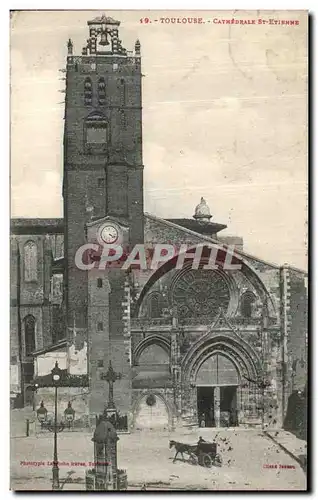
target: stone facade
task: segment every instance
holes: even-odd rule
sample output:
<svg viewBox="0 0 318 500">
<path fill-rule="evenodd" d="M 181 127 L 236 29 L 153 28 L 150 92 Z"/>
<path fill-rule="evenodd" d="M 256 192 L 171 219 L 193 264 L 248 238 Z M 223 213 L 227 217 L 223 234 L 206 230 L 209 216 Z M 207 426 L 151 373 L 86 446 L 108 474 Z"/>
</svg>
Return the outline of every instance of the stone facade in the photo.
<svg viewBox="0 0 318 500">
<path fill-rule="evenodd" d="M 11 226 L 11 278 L 10 282 L 11 340 L 11 368 L 13 376 L 18 378 L 11 388 L 12 397 L 28 398 L 27 387 L 34 375 L 33 358 L 33 352 L 37 351 L 49 346 L 63 338 L 65 334 L 62 309 L 63 290 L 53 297 L 54 288 L 53 283 L 54 277 L 61 274 L 58 263 L 63 251 L 63 228 L 61 219 L 13 219 Z M 26 259 L 31 244 L 34 254 L 34 262 L 30 262 Z M 26 330 L 33 327 L 30 320 L 34 321 L 33 330 L 28 337 Z M 28 266 L 32 271 L 31 279 L 26 274 Z M 32 345 L 27 345 L 26 339 L 30 340 Z"/>
<path fill-rule="evenodd" d="M 306 316 L 305 273 L 284 266 L 280 268 L 242 254 L 242 270 L 228 273 L 231 298 L 228 306 L 221 304 L 221 312 L 215 318 L 199 316 L 174 317 L 171 289 L 177 276 L 185 272 L 170 268 L 164 273 L 159 270 L 146 276 L 135 273 L 135 290 L 142 301 L 138 303 L 132 323 L 133 365 L 137 364 L 143 346 L 147 349 L 153 343 L 169 353 L 171 374 L 173 382 L 173 400 L 175 407 L 175 417 L 181 424 L 198 425 L 196 373 L 205 358 L 219 352 L 231 359 L 237 370 L 239 378 L 236 397 L 239 425 L 256 425 L 281 426 L 286 412 L 286 402 L 295 386 L 291 388 L 292 378 L 298 377 L 298 389 L 303 389 L 306 381 L 294 361 L 293 365 L 298 374 L 292 374 L 290 357 L 296 352 L 303 352 L 303 359 L 299 353 L 298 359 L 306 360 Z M 153 242 L 157 231 L 159 241 L 163 241 L 169 233 L 169 242 L 179 241 L 182 230 L 178 228 L 175 241 L 171 225 L 157 219 L 153 227 L 149 218 L 144 227 L 149 228 L 150 238 Z M 160 304 L 160 317 L 152 317 L 151 300 L 155 295 Z M 242 301 L 248 295 L 253 297 L 252 309 L 244 312 Z M 184 241 L 191 245 L 196 241 L 184 233 Z M 291 292 L 290 276 L 294 276 L 293 287 Z M 289 305 L 294 300 L 294 306 Z M 145 237 L 147 243 L 147 231 Z"/>
</svg>

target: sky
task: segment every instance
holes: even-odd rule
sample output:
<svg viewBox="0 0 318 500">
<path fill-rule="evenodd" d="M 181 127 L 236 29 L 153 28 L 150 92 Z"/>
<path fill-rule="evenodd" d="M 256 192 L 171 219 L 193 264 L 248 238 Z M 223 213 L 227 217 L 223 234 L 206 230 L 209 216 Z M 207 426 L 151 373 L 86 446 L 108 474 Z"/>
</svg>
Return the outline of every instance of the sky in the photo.
<svg viewBox="0 0 318 500">
<path fill-rule="evenodd" d="M 143 147 L 145 211 L 164 218 L 192 217 L 202 195 L 208 202 L 214 221 L 229 226 L 221 234 L 243 236 L 245 251 L 267 261 L 279 264 L 287 263 L 300 268 L 306 268 L 307 214 L 307 20 L 305 11 L 269 11 L 107 11 L 105 14 L 121 21 L 120 37 L 125 48 L 132 51 L 137 37 L 141 44 L 143 83 Z M 16 217 L 62 217 L 63 126 L 65 75 L 58 70 L 66 67 L 67 39 L 72 37 L 75 55 L 80 55 L 88 35 L 87 21 L 104 13 L 97 11 L 21 11 L 12 15 L 11 26 L 11 216 Z M 159 20 L 174 17 L 203 18 L 203 24 L 168 24 Z M 258 19 L 299 20 L 299 26 L 257 24 Z M 256 25 L 220 24 L 213 21 L 231 19 L 256 21 Z M 140 19 L 146 17 L 153 22 L 141 23 Z"/>
</svg>

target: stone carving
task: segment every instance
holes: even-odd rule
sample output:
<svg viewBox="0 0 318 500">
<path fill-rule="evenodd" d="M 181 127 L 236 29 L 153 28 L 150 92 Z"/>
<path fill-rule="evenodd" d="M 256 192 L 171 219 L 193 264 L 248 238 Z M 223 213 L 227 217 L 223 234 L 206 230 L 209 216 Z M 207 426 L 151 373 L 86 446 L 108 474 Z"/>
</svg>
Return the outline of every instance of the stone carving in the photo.
<svg viewBox="0 0 318 500">
<path fill-rule="evenodd" d="M 56 303 L 61 303 L 63 299 L 63 275 L 61 274 L 56 274 L 52 276 L 51 281 L 51 293 L 50 298 L 51 302 Z"/>
<path fill-rule="evenodd" d="M 185 333 L 186 332 L 181 331 L 178 338 L 179 342 L 180 350 L 180 354 L 182 355 L 186 353 L 191 345 L 189 336 Z"/>
</svg>

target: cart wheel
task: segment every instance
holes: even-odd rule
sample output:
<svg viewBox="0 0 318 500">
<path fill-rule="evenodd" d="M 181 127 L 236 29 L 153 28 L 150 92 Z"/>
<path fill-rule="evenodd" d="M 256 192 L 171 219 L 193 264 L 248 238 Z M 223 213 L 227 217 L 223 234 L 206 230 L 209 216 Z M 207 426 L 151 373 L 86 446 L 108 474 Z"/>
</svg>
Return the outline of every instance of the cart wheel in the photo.
<svg viewBox="0 0 318 500">
<path fill-rule="evenodd" d="M 203 453 L 201 457 L 201 462 L 203 466 L 207 468 L 211 468 L 213 464 L 213 462 L 212 458 L 209 454 L 205 453 Z"/>
<path fill-rule="evenodd" d="M 220 467 L 222 466 L 222 458 L 220 454 L 216 454 L 213 462 L 213 465 Z"/>
</svg>

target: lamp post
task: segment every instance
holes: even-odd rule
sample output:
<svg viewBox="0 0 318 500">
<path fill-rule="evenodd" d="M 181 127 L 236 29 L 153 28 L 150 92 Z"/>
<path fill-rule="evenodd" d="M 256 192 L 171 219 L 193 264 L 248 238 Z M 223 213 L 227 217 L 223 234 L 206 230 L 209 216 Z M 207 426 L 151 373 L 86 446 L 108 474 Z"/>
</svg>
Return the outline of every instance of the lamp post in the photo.
<svg viewBox="0 0 318 500">
<path fill-rule="evenodd" d="M 69 430 L 71 425 L 71 424 L 74 420 L 75 416 L 75 411 L 72 407 L 71 402 L 70 403 L 69 401 L 68 406 L 64 411 L 64 413 L 65 419 L 68 424 Z"/>
<path fill-rule="evenodd" d="M 52 479 L 52 490 L 59 490 L 59 469 L 58 465 L 57 442 L 57 435 L 58 431 L 57 418 L 57 391 L 59 383 L 61 378 L 62 370 L 58 367 L 58 363 L 56 360 L 55 366 L 50 373 L 52 373 L 53 385 L 55 389 L 55 410 L 54 415 L 55 413 L 54 424 L 54 447 L 53 456 Z"/>
</svg>

